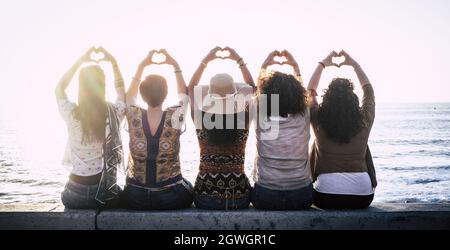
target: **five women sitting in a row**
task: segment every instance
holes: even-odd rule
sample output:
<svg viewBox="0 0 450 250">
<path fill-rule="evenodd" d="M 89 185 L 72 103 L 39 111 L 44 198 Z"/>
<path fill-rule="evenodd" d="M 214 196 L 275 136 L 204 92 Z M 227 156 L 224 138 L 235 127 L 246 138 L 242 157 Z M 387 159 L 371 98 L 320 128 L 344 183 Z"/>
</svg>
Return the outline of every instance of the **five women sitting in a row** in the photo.
<svg viewBox="0 0 450 250">
<path fill-rule="evenodd" d="M 127 92 L 116 59 L 102 47 L 88 50 L 63 77 L 56 89 L 59 110 L 67 125 L 69 134 L 68 158 L 72 167 L 71 174 L 62 195 L 62 203 L 69 208 L 99 208 L 125 206 L 133 209 L 152 210 L 190 208 L 193 202 L 198 209 L 235 209 L 246 208 L 252 203 L 255 208 L 273 210 L 292 210 L 309 208 L 313 204 L 318 207 L 332 209 L 355 209 L 368 207 L 373 199 L 376 182 L 375 172 L 370 152 L 367 144 L 375 113 L 374 91 L 367 77 L 357 62 L 344 51 L 331 53 L 319 63 L 306 90 L 303 82 L 298 64 L 288 51 L 273 51 L 263 63 L 256 87 L 244 61 L 232 48 L 215 48 L 204 58 L 187 87 L 179 65 L 166 50 L 151 51 L 140 64 Z M 182 177 L 180 162 L 180 138 L 184 131 L 185 115 L 189 104 L 200 148 L 200 161 L 199 172 L 194 186 Z M 97 65 L 88 66 L 80 70 L 78 104 L 69 101 L 64 91 L 81 65 L 92 61 L 90 55 L 96 51 L 104 54 L 104 60 L 112 63 L 118 99 L 114 105 L 105 101 L 105 77 L 102 69 Z M 350 79 L 334 78 L 323 96 L 322 104 L 318 104 L 316 91 L 323 71 L 327 67 L 344 65 L 353 67 L 359 79 L 364 95 L 361 108 Z M 228 58 L 237 62 L 246 84 L 236 84 L 229 74 L 216 74 L 207 86 L 197 86 L 208 63 L 220 57 L 216 54 L 223 50 L 228 51 Z M 153 64 L 173 65 L 181 104 L 162 110 L 163 103 L 168 93 L 168 87 L 164 77 L 152 74 L 142 79 L 143 69 Z M 117 171 L 123 163 L 123 153 L 119 125 L 125 116 L 127 120 L 130 141 L 126 184 L 123 192 L 116 183 Z M 251 122 L 255 122 L 257 146 L 253 177 L 256 185 L 252 188 L 244 170 L 245 149 Z M 269 71 L 268 67 L 274 64 L 286 64 L 293 67 L 293 75 Z M 310 124 L 316 137 L 310 153 L 309 152 Z M 165 55 L 165 61 L 155 63 L 152 58 L 156 52 Z M 137 105 L 138 91 L 148 107 L 144 109 Z M 339 65 L 333 63 L 333 57 L 345 56 L 345 61 Z M 283 57 L 287 60 L 282 63 L 275 61 L 275 57 Z M 240 98 L 251 95 L 255 98 Z"/>
</svg>

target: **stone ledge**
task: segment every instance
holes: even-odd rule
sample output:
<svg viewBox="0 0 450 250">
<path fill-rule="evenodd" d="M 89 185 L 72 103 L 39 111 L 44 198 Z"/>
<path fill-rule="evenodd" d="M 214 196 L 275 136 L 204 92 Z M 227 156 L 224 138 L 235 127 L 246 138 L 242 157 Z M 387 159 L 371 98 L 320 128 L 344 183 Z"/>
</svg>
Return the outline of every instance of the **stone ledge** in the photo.
<svg viewBox="0 0 450 250">
<path fill-rule="evenodd" d="M 0 205 L 0 229 L 5 230 L 5 229 L 10 230 L 95 230 L 96 228 L 95 224 L 97 211 L 93 210 L 65 210 L 62 205 L 54 204 L 41 204 L 37 205 Z"/>
<path fill-rule="evenodd" d="M 14 205 L 0 205 L 0 229 L 71 229 L 92 230 L 96 229 L 105 230 L 137 230 L 141 229 L 150 230 L 236 230 L 275 229 L 328 230 L 343 229 L 371 230 L 386 229 L 396 230 L 437 229 L 450 229 L 450 204 L 380 204 L 372 204 L 369 209 L 363 210 L 340 211 L 324 210 L 313 208 L 303 211 L 265 211 L 250 209 L 235 211 L 213 211 L 194 209 L 171 211 L 142 211 L 120 210 L 107 210 L 100 212 L 93 210 L 66 210 L 60 205 L 55 204 L 51 205 L 26 206 Z"/>
</svg>

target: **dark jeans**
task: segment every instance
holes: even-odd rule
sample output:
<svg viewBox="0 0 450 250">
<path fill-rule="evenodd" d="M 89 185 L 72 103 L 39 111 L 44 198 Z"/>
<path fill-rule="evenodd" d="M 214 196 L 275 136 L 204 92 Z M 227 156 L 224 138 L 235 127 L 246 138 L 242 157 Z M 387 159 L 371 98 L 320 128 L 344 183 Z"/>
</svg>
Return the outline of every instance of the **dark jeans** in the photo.
<svg viewBox="0 0 450 250">
<path fill-rule="evenodd" d="M 186 180 L 184 180 L 184 184 L 179 184 L 169 188 L 162 190 L 158 191 L 154 191 L 148 188 L 129 185 L 126 186 L 123 193 L 123 197 L 124 205 L 129 208 L 137 210 L 170 210 L 187 208 L 191 207 L 193 200 L 193 185 Z"/>
<path fill-rule="evenodd" d="M 98 184 L 94 185 L 86 185 L 77 183 L 71 180 L 69 180 L 66 184 L 65 188 L 61 195 L 62 202 L 66 208 L 71 209 L 100 209 L 105 208 L 118 207 L 120 202 L 119 195 L 116 199 L 109 201 L 105 204 L 98 202 L 95 198 L 98 188 Z"/>
<path fill-rule="evenodd" d="M 250 201 L 250 195 L 247 195 L 241 198 L 235 199 L 228 199 L 216 197 L 212 197 L 207 195 L 199 195 L 195 194 L 194 197 L 194 201 L 196 208 L 202 209 L 215 210 L 227 210 L 244 209 L 249 207 Z"/>
<path fill-rule="evenodd" d="M 369 207 L 374 198 L 374 194 L 370 195 L 352 195 L 330 194 L 322 193 L 315 191 L 314 198 L 314 206 L 324 209 L 364 209 Z"/>
<path fill-rule="evenodd" d="M 274 190 L 263 187 L 255 183 L 255 185 L 252 192 L 251 199 L 253 205 L 256 209 L 271 210 L 296 210 L 307 209 L 312 205 L 313 201 L 313 188 L 312 184 L 302 188 L 294 190 L 287 190 L 283 191 L 279 190 Z"/>
</svg>

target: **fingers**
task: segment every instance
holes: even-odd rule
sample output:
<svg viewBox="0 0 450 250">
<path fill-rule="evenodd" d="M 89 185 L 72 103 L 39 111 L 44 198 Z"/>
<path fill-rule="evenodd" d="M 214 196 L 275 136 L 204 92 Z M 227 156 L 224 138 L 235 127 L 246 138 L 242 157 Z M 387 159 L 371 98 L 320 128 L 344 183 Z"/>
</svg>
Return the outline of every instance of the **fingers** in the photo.
<svg viewBox="0 0 450 250">
<path fill-rule="evenodd" d="M 339 54 L 339 56 L 345 56 L 346 58 L 350 57 L 348 53 L 344 50 L 342 50 Z"/>
</svg>

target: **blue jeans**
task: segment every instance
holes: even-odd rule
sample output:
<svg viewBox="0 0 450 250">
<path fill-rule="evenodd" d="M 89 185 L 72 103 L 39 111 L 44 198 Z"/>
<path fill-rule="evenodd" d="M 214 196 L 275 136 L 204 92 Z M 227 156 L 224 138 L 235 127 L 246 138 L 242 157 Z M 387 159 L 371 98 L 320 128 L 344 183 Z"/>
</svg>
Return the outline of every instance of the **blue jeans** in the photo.
<svg viewBox="0 0 450 250">
<path fill-rule="evenodd" d="M 257 209 L 270 210 L 296 210 L 307 209 L 312 205 L 313 201 L 313 196 L 314 192 L 312 184 L 302 188 L 295 190 L 274 190 L 263 187 L 255 183 L 252 193 L 251 198 L 253 206 Z"/>
<path fill-rule="evenodd" d="M 170 210 L 187 208 L 191 207 L 193 200 L 193 185 L 186 180 L 184 180 L 184 184 L 178 184 L 172 187 L 163 190 L 155 191 L 144 187 L 140 187 L 132 185 L 127 185 L 124 190 L 123 195 L 123 200 L 124 204 L 129 208 L 136 210 Z"/>
<path fill-rule="evenodd" d="M 233 199 L 226 199 L 217 197 L 213 197 L 206 195 L 196 195 L 198 194 L 194 195 L 194 201 L 196 208 L 202 209 L 215 210 L 225 210 L 244 209 L 249 207 L 250 201 L 250 196 L 248 195 L 241 198 Z"/>
<path fill-rule="evenodd" d="M 86 185 L 77 183 L 71 180 L 66 183 L 64 190 L 61 195 L 61 199 L 63 204 L 66 208 L 73 209 L 100 209 L 104 208 L 117 207 L 120 202 L 119 196 L 115 199 L 107 202 L 107 204 L 103 204 L 99 202 L 95 199 L 99 185 L 98 184 L 94 185 Z"/>
</svg>

